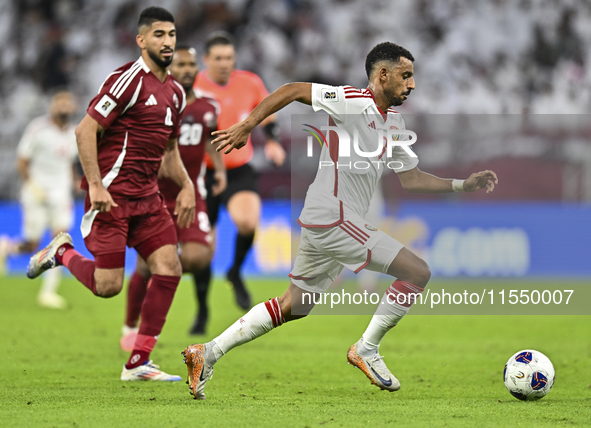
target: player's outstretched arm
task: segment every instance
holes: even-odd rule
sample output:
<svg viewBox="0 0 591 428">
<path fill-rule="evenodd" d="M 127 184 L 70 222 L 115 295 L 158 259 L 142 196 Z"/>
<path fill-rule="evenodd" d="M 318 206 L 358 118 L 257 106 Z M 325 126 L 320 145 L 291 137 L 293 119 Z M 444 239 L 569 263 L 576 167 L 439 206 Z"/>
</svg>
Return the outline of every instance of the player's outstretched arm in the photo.
<svg viewBox="0 0 591 428">
<path fill-rule="evenodd" d="M 101 212 L 109 212 L 111 208 L 118 206 L 103 185 L 98 160 L 97 135 L 105 129 L 93 118 L 87 114 L 77 127 L 75 132 L 78 149 L 79 157 L 86 179 L 89 185 L 89 196 L 92 210 L 97 210 Z"/>
<path fill-rule="evenodd" d="M 162 161 L 161 169 L 164 174 L 172 179 L 181 189 L 177 197 L 174 214 L 177 215 L 177 224 L 182 228 L 188 228 L 195 220 L 195 208 L 196 206 L 194 186 L 182 162 L 178 148 L 178 144 L 177 139 L 173 139 L 168 142 Z"/>
<path fill-rule="evenodd" d="M 241 122 L 225 130 L 219 130 L 212 133 L 216 137 L 211 144 L 220 144 L 215 150 L 220 151 L 227 147 L 224 153 L 229 153 L 234 149 L 239 149 L 247 143 L 248 137 L 252 130 L 266 118 L 294 101 L 298 101 L 305 104 L 311 105 L 312 101 L 312 83 L 307 83 L 298 82 L 294 83 L 289 83 L 284 85 L 269 95 L 252 111 L 248 117 Z"/>
<path fill-rule="evenodd" d="M 487 170 L 471 174 L 469 178 L 465 180 L 444 179 L 422 171 L 417 167 L 410 170 L 396 174 L 400 180 L 403 187 L 406 191 L 417 193 L 444 193 L 461 191 L 472 192 L 482 189 L 486 189 L 486 193 L 491 193 L 498 182 L 497 174 L 490 170 Z"/>
</svg>

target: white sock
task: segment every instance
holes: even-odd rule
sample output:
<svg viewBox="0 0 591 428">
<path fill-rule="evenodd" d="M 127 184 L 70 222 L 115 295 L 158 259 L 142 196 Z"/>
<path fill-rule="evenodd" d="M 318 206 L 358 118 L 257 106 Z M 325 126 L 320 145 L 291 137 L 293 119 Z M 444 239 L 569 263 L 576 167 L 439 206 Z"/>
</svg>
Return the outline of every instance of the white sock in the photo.
<svg viewBox="0 0 591 428">
<path fill-rule="evenodd" d="M 388 289 L 384 295 L 366 330 L 362 336 L 362 351 L 368 353 L 377 352 L 380 344 L 386 333 L 395 326 L 406 314 L 414 301 L 413 295 L 422 293 L 423 289 L 407 282 L 396 280 Z"/>
<path fill-rule="evenodd" d="M 252 308 L 249 312 L 239 319 L 211 342 L 216 362 L 225 354 L 235 347 L 241 345 L 265 334 L 274 328 L 279 326 L 285 322 L 277 298 L 274 298 L 269 301 L 258 304 Z"/>
<path fill-rule="evenodd" d="M 56 268 L 48 270 L 43 277 L 42 285 L 40 291 L 41 294 L 47 293 L 51 294 L 55 294 L 59 285 L 61 276 L 61 267 L 56 267 Z"/>
</svg>

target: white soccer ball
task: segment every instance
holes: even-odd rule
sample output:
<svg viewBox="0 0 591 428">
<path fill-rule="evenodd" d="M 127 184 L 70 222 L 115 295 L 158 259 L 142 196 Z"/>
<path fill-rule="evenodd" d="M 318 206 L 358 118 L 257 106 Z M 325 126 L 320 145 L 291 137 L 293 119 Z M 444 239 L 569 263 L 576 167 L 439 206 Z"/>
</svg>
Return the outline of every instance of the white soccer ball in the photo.
<svg viewBox="0 0 591 428">
<path fill-rule="evenodd" d="M 515 397 L 520 400 L 537 400 L 545 396 L 551 389 L 554 383 L 555 377 L 555 371 L 551 362 L 545 355 L 540 352 L 533 350 L 522 350 L 513 355 L 506 363 L 504 371 L 504 383 L 509 392 Z"/>
</svg>

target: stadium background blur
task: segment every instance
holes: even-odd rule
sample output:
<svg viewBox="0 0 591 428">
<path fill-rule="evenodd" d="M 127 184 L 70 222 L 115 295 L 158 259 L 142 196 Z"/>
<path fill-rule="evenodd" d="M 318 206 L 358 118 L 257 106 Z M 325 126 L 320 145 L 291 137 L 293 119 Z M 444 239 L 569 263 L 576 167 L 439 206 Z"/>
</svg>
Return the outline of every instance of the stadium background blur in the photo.
<svg viewBox="0 0 591 428">
<path fill-rule="evenodd" d="M 417 89 L 401 108 L 409 127 L 420 135 L 416 149 L 423 169 L 445 177 L 466 177 L 468 172 L 489 167 L 499 174 L 500 184 L 493 194 L 413 195 L 403 192 L 392 173 L 383 180 L 388 213 L 381 226 L 428 259 L 436 276 L 591 276 L 589 263 L 591 180 L 591 125 L 586 116 L 591 110 L 590 74 L 591 4 L 583 0 L 552 1 L 548 0 L 452 0 L 436 1 L 336 0 L 302 1 L 240 0 L 214 1 L 164 0 L 158 3 L 175 14 L 179 42 L 202 50 L 206 34 L 221 29 L 231 32 L 237 39 L 238 67 L 259 73 L 270 92 L 290 80 L 366 86 L 364 55 L 377 43 L 388 39 L 406 47 L 414 54 Z M 51 92 L 66 87 L 77 95 L 80 105 L 78 119 L 108 73 L 139 55 L 135 40 L 137 15 L 150 1 L 82 0 L 15 0 L 0 3 L 0 33 L 6 42 L 0 56 L 0 233 L 15 236 L 20 232 L 20 211 L 17 201 L 20 182 L 16 170 L 16 146 L 28 121 L 45 112 Z M 254 254 L 247 262 L 246 272 L 281 274 L 289 272 L 291 257 L 290 193 L 299 194 L 306 183 L 293 179 L 291 170 L 312 172 L 316 167 L 304 158 L 293 155 L 280 170 L 267 163 L 259 143 L 253 162 L 264 178 L 259 182 L 265 205 Z M 291 115 L 310 113 L 309 107 L 298 105 L 287 108 L 279 114 L 284 146 L 297 145 Z M 221 237 L 214 269 L 221 271 L 229 261 L 231 241 Z M 27 262 L 25 257 L 11 260 L 10 271 L 21 272 Z M 227 217 L 223 216 L 220 231 L 230 227 Z M 77 226 L 73 238 L 82 243 Z"/>
</svg>

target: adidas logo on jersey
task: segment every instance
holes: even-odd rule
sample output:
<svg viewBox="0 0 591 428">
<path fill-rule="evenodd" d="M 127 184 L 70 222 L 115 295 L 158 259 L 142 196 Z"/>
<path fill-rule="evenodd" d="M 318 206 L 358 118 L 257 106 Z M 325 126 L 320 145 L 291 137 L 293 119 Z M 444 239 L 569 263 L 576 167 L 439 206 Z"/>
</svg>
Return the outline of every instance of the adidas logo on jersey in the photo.
<svg viewBox="0 0 591 428">
<path fill-rule="evenodd" d="M 158 104 L 156 99 L 154 95 L 152 94 L 151 94 L 148 99 L 145 103 L 145 105 L 149 106 L 153 105 L 157 105 Z"/>
<path fill-rule="evenodd" d="M 368 127 L 375 129 L 376 129 L 375 121 L 372 121 L 369 125 L 368 123 Z"/>
</svg>

